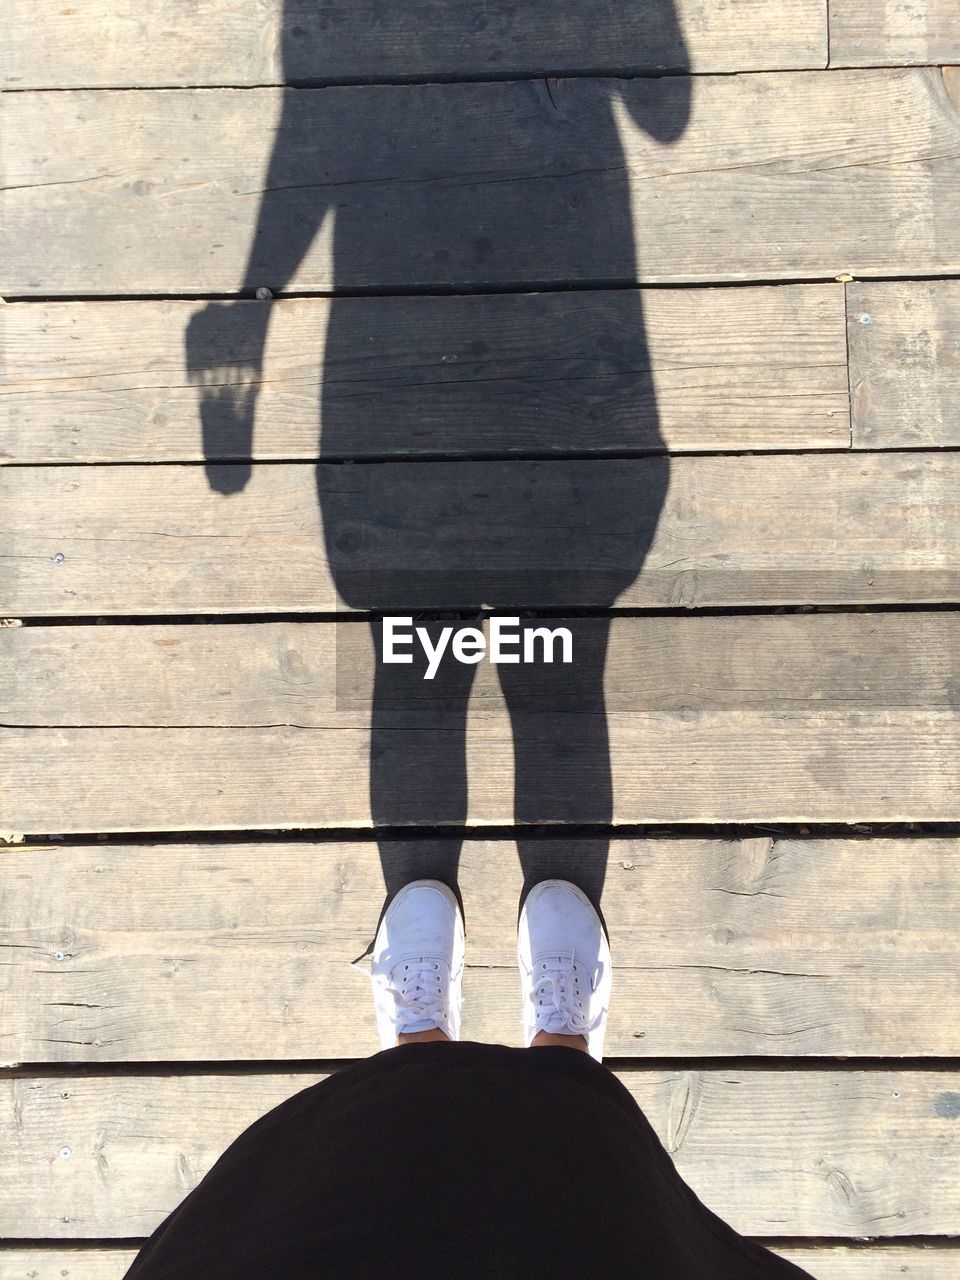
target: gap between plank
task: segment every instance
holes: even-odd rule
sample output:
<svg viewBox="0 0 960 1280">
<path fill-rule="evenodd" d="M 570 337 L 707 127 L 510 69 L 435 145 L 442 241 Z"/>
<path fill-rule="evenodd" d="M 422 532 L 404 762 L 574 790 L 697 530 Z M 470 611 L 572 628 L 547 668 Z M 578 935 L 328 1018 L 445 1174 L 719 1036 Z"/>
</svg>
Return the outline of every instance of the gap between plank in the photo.
<svg viewBox="0 0 960 1280">
<path fill-rule="evenodd" d="M 490 286 L 451 283 L 450 287 L 392 286 L 370 286 L 348 290 L 294 290 L 275 293 L 271 301 L 294 299 L 323 299 L 479 296 L 565 292 L 662 290 L 694 290 L 708 288 L 753 288 L 763 286 L 842 284 L 833 274 L 792 277 L 753 277 L 741 280 L 703 278 L 693 281 L 582 280 L 561 282 L 524 282 Z M 0 301 L 9 304 L 20 303 L 174 301 L 217 301 L 256 300 L 253 288 L 232 292 L 210 292 L 95 294 L 7 294 Z M 858 276 L 850 283 L 873 283 L 947 280 L 960 279 L 960 271 L 899 274 L 874 274 Z"/>
<path fill-rule="evenodd" d="M 617 843 L 629 840 L 710 840 L 733 841 L 772 837 L 774 845 L 785 840 L 813 843 L 838 839 L 868 844 L 876 838 L 918 840 L 960 838 L 959 821 L 834 823 L 820 822 L 768 824 L 757 823 L 567 824 L 460 826 L 439 824 L 435 826 L 383 827 L 272 828 L 156 830 L 102 833 L 18 833 L 16 840 L 0 841 L 0 848 L 35 849 L 37 853 L 76 847 L 187 845 L 300 844 L 322 846 L 326 844 L 411 842 L 438 839 L 471 843 L 514 843 L 517 839 L 557 841 L 558 831 L 563 840 L 602 839 Z"/>
</svg>

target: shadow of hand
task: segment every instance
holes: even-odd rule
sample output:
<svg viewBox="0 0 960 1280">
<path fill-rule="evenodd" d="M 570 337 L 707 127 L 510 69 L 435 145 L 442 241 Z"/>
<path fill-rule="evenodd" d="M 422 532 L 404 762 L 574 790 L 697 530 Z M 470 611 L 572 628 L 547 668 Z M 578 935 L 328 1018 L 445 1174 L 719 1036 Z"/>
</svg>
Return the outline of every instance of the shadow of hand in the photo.
<svg viewBox="0 0 960 1280">
<path fill-rule="evenodd" d="M 191 317 L 185 335 L 187 373 L 191 382 L 198 387 L 203 447 L 208 483 L 215 492 L 229 494 L 242 491 L 250 479 L 254 419 L 270 307 L 261 303 L 229 302 L 209 304 Z"/>
</svg>

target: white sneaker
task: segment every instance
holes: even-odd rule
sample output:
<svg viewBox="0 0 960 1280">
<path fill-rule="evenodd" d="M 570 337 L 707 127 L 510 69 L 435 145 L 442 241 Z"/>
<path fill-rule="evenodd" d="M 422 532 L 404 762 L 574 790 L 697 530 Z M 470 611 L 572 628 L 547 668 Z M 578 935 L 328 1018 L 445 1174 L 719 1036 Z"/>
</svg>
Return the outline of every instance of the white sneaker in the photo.
<svg viewBox="0 0 960 1280">
<path fill-rule="evenodd" d="M 561 880 L 546 880 L 535 885 L 526 898 L 519 918 L 518 957 L 524 994 L 523 1021 L 524 1043 L 528 1048 L 539 1031 L 563 1035 L 583 1035 L 591 1057 L 601 1061 L 612 981 L 612 966 L 609 946 L 598 914 L 584 893 L 574 884 Z"/>
<path fill-rule="evenodd" d="M 450 888 L 440 881 L 427 879 L 409 882 L 392 899 L 379 926 L 374 945 L 370 972 L 381 1049 L 396 1047 L 399 1035 L 438 1028 L 452 1040 L 459 1040 L 465 943 L 464 924 L 457 898 Z"/>
</svg>

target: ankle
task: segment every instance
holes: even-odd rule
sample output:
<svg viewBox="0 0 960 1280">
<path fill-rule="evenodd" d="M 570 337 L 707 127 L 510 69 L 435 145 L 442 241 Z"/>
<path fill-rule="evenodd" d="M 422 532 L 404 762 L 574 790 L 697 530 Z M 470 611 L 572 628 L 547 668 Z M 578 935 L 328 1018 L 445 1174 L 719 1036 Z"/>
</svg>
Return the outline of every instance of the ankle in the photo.
<svg viewBox="0 0 960 1280">
<path fill-rule="evenodd" d="M 534 1037 L 531 1043 L 531 1047 L 567 1047 L 584 1053 L 588 1052 L 587 1042 L 584 1036 L 579 1034 L 562 1034 L 540 1031 Z"/>
<path fill-rule="evenodd" d="M 397 1037 L 397 1045 L 416 1043 L 421 1043 L 439 1041 L 447 1041 L 451 1038 L 438 1028 L 434 1028 L 425 1031 L 410 1033 L 400 1033 Z"/>
</svg>

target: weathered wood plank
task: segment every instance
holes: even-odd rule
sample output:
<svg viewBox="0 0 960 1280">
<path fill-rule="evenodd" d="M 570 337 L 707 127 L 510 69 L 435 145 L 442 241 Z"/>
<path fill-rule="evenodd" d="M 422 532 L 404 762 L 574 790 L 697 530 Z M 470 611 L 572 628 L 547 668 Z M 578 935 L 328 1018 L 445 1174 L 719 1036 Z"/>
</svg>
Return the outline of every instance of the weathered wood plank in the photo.
<svg viewBox="0 0 960 1280">
<path fill-rule="evenodd" d="M 960 445 L 960 282 L 944 280 L 848 285 L 848 333 L 852 403 L 853 441 L 857 447 L 950 446 Z"/>
<path fill-rule="evenodd" d="M 192 7 L 189 22 L 175 19 L 161 0 L 98 0 L 73 8 L 30 9 L 14 0 L 15 15 L 0 67 L 0 84 L 12 88 L 238 85 L 438 77 L 505 76 L 588 71 L 626 74 L 689 67 L 701 72 L 824 67 L 826 59 L 826 12 L 823 0 L 739 0 L 733 8 L 713 0 L 658 0 L 639 6 L 620 0 L 602 0 L 588 9 L 566 0 L 545 8 L 529 1 L 480 0 L 468 9 L 431 0 L 404 0 L 379 13 L 374 23 L 361 8 L 300 0 L 267 0 L 252 7 L 232 0 L 201 0 Z"/>
<path fill-rule="evenodd" d="M 3 224 L 4 295 L 15 296 L 232 292 L 252 287 L 328 291 L 524 287 L 537 285 L 769 279 L 960 272 L 960 221 L 953 217 L 960 180 L 957 111 L 937 68 L 914 68 L 618 80 L 589 79 L 288 90 L 74 91 L 5 95 L 6 128 L 18 144 L 8 159 Z"/>
<path fill-rule="evenodd" d="M 486 663 L 470 695 L 470 807 L 431 782 L 433 768 L 464 754 L 463 731 L 455 709 L 467 695 L 466 683 L 401 681 L 373 705 L 374 658 L 366 624 L 11 628 L 0 630 L 0 716 L 12 729 L 2 744 L 9 756 L 6 822 L 16 830 L 61 831 L 271 827 L 511 820 L 513 749 L 497 681 Z M 536 724 L 516 731 L 535 768 L 520 796 L 522 821 L 768 821 L 949 820 L 956 817 L 954 765 L 960 746 L 953 679 L 960 660 L 960 625 L 954 613 L 619 619 L 614 623 L 604 663 L 604 701 L 614 784 L 612 808 L 602 770 L 608 744 L 597 739 L 598 687 L 588 655 L 599 652 L 607 624 L 603 619 L 553 620 L 572 629 L 575 663 L 555 679 L 544 679 L 541 667 L 509 682 L 511 709 L 536 709 Z M 372 810 L 368 786 L 374 750 L 378 761 L 373 778 L 394 781 Z M 575 767 L 580 783 L 557 812 L 559 779 Z M 569 740 L 587 744 L 571 765 Z"/>
<path fill-rule="evenodd" d="M 271 309 L 252 451 L 225 431 L 205 441 L 218 459 L 340 457 L 348 438 L 350 457 L 621 453 L 629 451 L 848 447 L 849 427 L 843 290 L 838 284 L 731 289 L 643 290 L 641 300 L 623 291 L 453 297 L 278 300 Z M 188 461 L 205 457 L 197 391 L 186 369 L 184 339 L 196 302 L 13 303 L 0 311 L 8 373 L 0 385 L 0 459 L 19 462 Z M 237 369 L 238 349 L 252 348 L 262 303 L 239 305 L 241 335 L 225 333 L 208 354 L 212 381 L 253 377 Z M 348 424 L 340 446 L 322 435 L 320 423 L 333 413 Z M 324 361 L 324 340 L 334 307 L 343 335 L 329 361 Z M 645 319 L 634 350 L 627 340 L 640 301 Z"/>
<path fill-rule="evenodd" d="M 469 805 L 447 781 L 464 753 L 463 729 L 393 726 L 378 728 L 372 780 L 370 734 L 364 729 L 5 729 L 0 732 L 0 754 L 7 783 L 5 828 L 23 832 L 238 830 L 443 824 L 581 823 L 960 821 L 956 782 L 960 765 L 960 731 L 955 710 L 930 708 L 922 735 L 917 711 L 892 707 L 867 716 L 829 710 L 776 717 L 744 707 L 737 716 L 703 716 L 695 707 L 681 706 L 672 711 L 609 718 L 609 754 L 585 744 L 570 752 L 571 717 L 543 715 L 520 741 L 531 780 L 513 803 L 513 744 L 509 730 L 481 722 L 471 736 Z M 592 745 L 599 731 L 585 716 L 576 725 Z M 371 811 L 370 782 L 376 782 L 379 808 Z M 583 791 L 571 788 L 574 772 Z"/>
<path fill-rule="evenodd" d="M 5 1280 L 122 1280 L 137 1255 L 137 1249 L 128 1247 L 119 1249 L 98 1247 L 33 1248 L 20 1246 L 0 1250 L 0 1266 Z"/>
<path fill-rule="evenodd" d="M 821 1280 L 904 1280 L 955 1280 L 957 1250 L 949 1245 L 902 1245 L 884 1243 L 858 1247 L 852 1245 L 773 1247 L 772 1252 L 789 1259 Z M 6 1280 L 121 1280 L 136 1256 L 137 1249 L 90 1248 L 39 1249 L 17 1248 L 0 1251 Z"/>
<path fill-rule="evenodd" d="M 883 0 L 829 0 L 829 43 L 831 67 L 850 67 L 883 64 L 939 64 L 960 62 L 960 18 L 954 0 Z"/>
<path fill-rule="evenodd" d="M 618 1073 L 644 1110 L 684 1178 L 711 1209 L 744 1234 L 841 1237 L 944 1234 L 954 1232 L 960 1219 L 960 1150 L 954 1140 L 956 1072 L 775 1071 L 726 1069 L 705 1071 L 635 1070 Z M 26 1078 L 2 1081 L 4 1148 L 11 1153 L 0 1171 L 0 1231 L 35 1237 L 135 1237 L 149 1234 L 201 1178 L 228 1144 L 265 1111 L 324 1077 L 311 1073 L 262 1076 L 82 1077 L 65 1080 Z M 684 1097 L 694 1105 L 686 1133 L 674 1132 Z M 57 1154 L 64 1145 L 72 1152 L 68 1159 Z"/>
<path fill-rule="evenodd" d="M 370 944 L 384 896 L 380 857 L 375 844 L 267 844 L 12 848 L 0 863 L 4 968 L 0 1007 L 0 1056 L 4 1061 L 81 1063 L 355 1057 L 371 1051 L 377 1042 L 367 978 L 347 964 Z M 958 1055 L 960 1025 L 943 1015 L 944 997 L 960 980 L 960 902 L 954 888 L 960 871 L 960 841 L 953 839 L 761 840 L 617 839 L 607 858 L 603 908 L 612 940 L 616 978 L 605 1050 L 610 1058 L 751 1055 Z M 515 922 L 523 875 L 512 842 L 470 841 L 462 849 L 459 878 L 467 919 L 468 963 L 464 986 L 464 1038 L 520 1044 Z M 575 873 L 584 844 L 572 839 L 557 853 L 554 873 Z M 415 874 L 432 874 L 430 845 L 422 842 L 410 855 L 426 862 Z"/>
<path fill-rule="evenodd" d="M 532 607 L 782 603 L 931 602 L 960 599 L 960 455 L 887 453 L 761 456 L 339 465 L 271 464 L 257 468 L 249 485 L 242 465 L 215 468 L 213 493 L 200 466 L 3 468 L 0 472 L 0 541 L 7 551 L 0 604 L 4 616 L 303 611 L 474 607 L 481 602 Z"/>
<path fill-rule="evenodd" d="M 364 728 L 370 721 L 373 654 L 368 626 L 358 623 L 292 623 L 0 628 L 0 724 L 46 727 L 123 726 Z M 604 696 L 608 716 L 692 714 L 727 718 L 732 729 L 743 709 L 765 710 L 772 722 L 799 711 L 834 715 L 848 709 L 856 724 L 895 708 L 909 710 L 921 736 L 928 711 L 955 706 L 954 679 L 960 663 L 960 616 L 954 612 L 667 617 L 618 617 L 612 623 L 605 658 Z M 553 710 L 590 715 L 594 708 L 573 664 L 564 677 L 569 689 L 552 688 Z M 495 679 L 478 679 L 469 696 L 475 723 L 498 718 L 502 696 Z M 554 619 L 548 624 L 572 627 L 575 657 L 608 628 L 606 619 Z M 450 696 L 442 680 L 411 688 L 406 711 Z M 537 673 L 531 671 L 526 695 L 536 693 Z"/>
<path fill-rule="evenodd" d="M 772 1251 L 787 1258 L 808 1271 L 819 1280 L 905 1280 L 951 1280 L 958 1263 L 957 1249 L 951 1244 L 935 1245 L 870 1244 L 862 1247 L 827 1246 L 775 1247 Z"/>
</svg>

